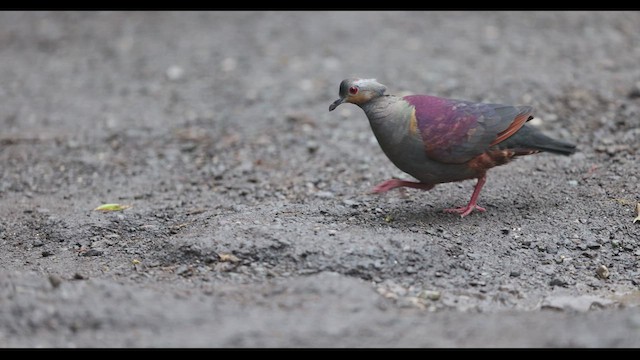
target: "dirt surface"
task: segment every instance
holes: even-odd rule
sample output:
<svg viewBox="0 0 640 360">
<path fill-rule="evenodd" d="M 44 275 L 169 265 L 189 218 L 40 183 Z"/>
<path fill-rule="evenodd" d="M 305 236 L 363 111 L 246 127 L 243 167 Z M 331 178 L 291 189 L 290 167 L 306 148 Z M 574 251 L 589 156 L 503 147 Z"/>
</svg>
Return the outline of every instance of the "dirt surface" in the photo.
<svg viewBox="0 0 640 360">
<path fill-rule="evenodd" d="M 0 167 L 0 347 L 638 347 L 640 343 L 640 223 L 633 223 L 640 179 L 640 13 L 634 12 L 164 12 L 0 13 Z M 328 113 L 343 77 L 374 77 L 388 86 L 390 94 L 423 93 L 470 100 L 532 105 L 537 109 L 534 124 L 551 136 L 577 143 L 580 151 L 569 158 L 540 153 L 491 170 L 479 201 L 488 211 L 461 218 L 441 210 L 467 203 L 475 181 L 439 185 L 431 191 L 393 191 L 380 196 L 367 193 L 375 184 L 394 176 L 408 178 L 383 155 L 361 110 L 350 104 Z M 91 210 L 107 202 L 132 206 L 121 212 L 102 213 Z"/>
</svg>

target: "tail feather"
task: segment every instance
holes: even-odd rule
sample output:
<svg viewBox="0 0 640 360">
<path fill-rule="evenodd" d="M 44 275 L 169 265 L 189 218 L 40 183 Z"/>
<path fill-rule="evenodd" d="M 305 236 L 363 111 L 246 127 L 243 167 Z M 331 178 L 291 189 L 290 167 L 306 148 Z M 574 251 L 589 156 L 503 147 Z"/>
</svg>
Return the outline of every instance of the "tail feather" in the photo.
<svg viewBox="0 0 640 360">
<path fill-rule="evenodd" d="M 507 148 L 528 149 L 541 151 L 564 155 L 570 155 L 576 152 L 576 145 L 559 140 L 553 139 L 543 134 L 536 129 L 525 125 L 512 136 L 498 145 L 501 148 Z"/>
<path fill-rule="evenodd" d="M 548 138 L 553 141 L 543 144 L 535 146 L 535 150 L 536 149 L 547 152 L 563 155 L 570 155 L 576 152 L 576 145 Z"/>
</svg>

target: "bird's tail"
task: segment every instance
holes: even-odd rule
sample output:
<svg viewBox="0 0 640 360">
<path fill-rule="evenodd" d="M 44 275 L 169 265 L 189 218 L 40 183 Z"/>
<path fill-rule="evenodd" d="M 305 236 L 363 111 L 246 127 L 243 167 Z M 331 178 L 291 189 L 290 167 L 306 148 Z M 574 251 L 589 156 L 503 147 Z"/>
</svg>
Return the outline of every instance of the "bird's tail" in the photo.
<svg viewBox="0 0 640 360">
<path fill-rule="evenodd" d="M 576 145 L 562 141 L 553 139 L 543 134 L 536 129 L 525 125 L 512 136 L 500 144 L 500 147 L 513 148 L 528 149 L 548 152 L 563 155 L 570 155 L 576 152 Z"/>
</svg>

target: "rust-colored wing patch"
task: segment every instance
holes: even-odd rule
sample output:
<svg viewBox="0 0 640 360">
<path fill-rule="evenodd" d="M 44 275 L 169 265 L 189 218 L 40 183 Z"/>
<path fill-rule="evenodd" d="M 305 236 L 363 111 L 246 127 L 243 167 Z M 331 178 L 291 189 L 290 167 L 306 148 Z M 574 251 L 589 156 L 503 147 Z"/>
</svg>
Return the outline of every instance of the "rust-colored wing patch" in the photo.
<svg viewBox="0 0 640 360">
<path fill-rule="evenodd" d="M 524 149 L 506 149 L 504 150 L 493 150 L 487 151 L 477 156 L 470 161 L 469 160 L 468 166 L 480 173 L 484 172 L 491 168 L 505 164 L 512 160 L 515 156 L 531 155 L 539 152 L 538 150 Z"/>
<path fill-rule="evenodd" d="M 495 140 L 494 139 L 490 144 L 491 147 L 505 140 L 517 132 L 526 122 L 532 118 L 531 114 L 533 109 L 529 108 L 524 108 L 521 113 L 516 116 L 511 124 L 504 130 L 499 133 L 498 134 Z"/>
</svg>

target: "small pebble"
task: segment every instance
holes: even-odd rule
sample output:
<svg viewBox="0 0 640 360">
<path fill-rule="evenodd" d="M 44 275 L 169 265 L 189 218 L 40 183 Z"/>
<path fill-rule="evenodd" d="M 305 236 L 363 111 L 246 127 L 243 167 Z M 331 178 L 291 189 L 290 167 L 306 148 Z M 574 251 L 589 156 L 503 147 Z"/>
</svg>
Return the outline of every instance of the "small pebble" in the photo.
<svg viewBox="0 0 640 360">
<path fill-rule="evenodd" d="M 91 249 L 89 250 L 82 255 L 86 257 L 93 256 L 99 256 L 103 255 L 103 251 L 98 249 Z"/>
<path fill-rule="evenodd" d="M 75 273 L 73 277 L 74 280 L 83 280 L 87 279 L 87 277 L 79 273 Z"/>
<path fill-rule="evenodd" d="M 63 281 L 62 278 L 56 275 L 49 275 L 48 279 L 51 284 L 53 288 L 58 288 L 62 282 Z"/>
<path fill-rule="evenodd" d="M 410 297 L 403 297 L 398 299 L 396 305 L 401 308 L 413 308 L 417 307 L 419 308 L 423 308 L 423 305 L 422 305 L 417 297 L 413 297 L 409 296 Z"/>
<path fill-rule="evenodd" d="M 484 281 L 471 280 L 469 283 L 469 285 L 476 287 L 477 286 L 485 286 L 486 284 L 486 282 Z"/>
<path fill-rule="evenodd" d="M 558 278 L 553 278 L 549 283 L 550 286 L 560 286 L 565 287 L 569 284 L 567 282 L 563 280 Z"/>
<path fill-rule="evenodd" d="M 570 180 L 566 182 L 568 183 L 567 184 L 570 186 L 578 186 L 578 181 L 576 180 Z"/>
<path fill-rule="evenodd" d="M 435 301 L 439 300 L 441 298 L 441 294 L 439 291 L 427 290 L 423 290 L 418 296 L 418 297 L 430 300 Z"/>
<path fill-rule="evenodd" d="M 331 192 L 327 191 L 320 191 L 316 193 L 315 192 L 315 196 L 321 198 L 333 198 L 334 196 L 335 195 Z"/>
<path fill-rule="evenodd" d="M 306 142 L 307 151 L 311 154 L 315 153 L 318 149 L 319 148 L 319 144 L 316 141 L 310 140 Z"/>
<path fill-rule="evenodd" d="M 166 75 L 169 80 L 174 81 L 180 80 L 183 76 L 184 75 L 184 71 L 181 67 L 174 65 L 169 67 L 166 71 Z"/>
<path fill-rule="evenodd" d="M 640 98 L 640 83 L 636 83 L 629 91 L 627 95 L 629 97 L 627 98 L 633 99 Z"/>
<path fill-rule="evenodd" d="M 191 271 L 191 269 L 187 266 L 185 265 L 181 265 L 175 270 L 175 274 L 178 275 L 182 276 L 186 276 L 190 275 Z"/>
<path fill-rule="evenodd" d="M 241 260 L 236 256 L 232 254 L 228 253 L 220 253 L 216 254 L 218 255 L 220 262 L 239 263 Z"/>
<path fill-rule="evenodd" d="M 511 271 L 509 275 L 511 276 L 509 277 L 518 277 L 522 274 L 518 271 Z"/>
<path fill-rule="evenodd" d="M 210 264 L 217 263 L 219 260 L 220 262 L 220 257 L 218 254 L 214 254 L 209 256 L 208 256 L 204 259 L 204 263 L 206 264 Z M 151 267 L 150 264 L 149 266 Z"/>
<path fill-rule="evenodd" d="M 605 279 L 609 278 L 610 274 L 610 273 L 607 267 L 603 265 L 601 265 L 596 269 L 596 273 L 600 278 Z"/>
<path fill-rule="evenodd" d="M 602 246 L 599 243 L 595 242 L 589 242 L 586 247 L 593 250 L 598 249 Z"/>
<path fill-rule="evenodd" d="M 46 250 L 44 252 L 43 250 L 41 254 L 42 256 L 43 257 L 48 257 L 54 255 L 54 253 L 50 251 Z"/>
<path fill-rule="evenodd" d="M 347 206 L 353 207 L 354 208 L 360 205 L 359 204 L 357 201 L 356 201 L 348 199 L 344 199 L 346 200 L 343 200 L 343 204 Z"/>
</svg>

